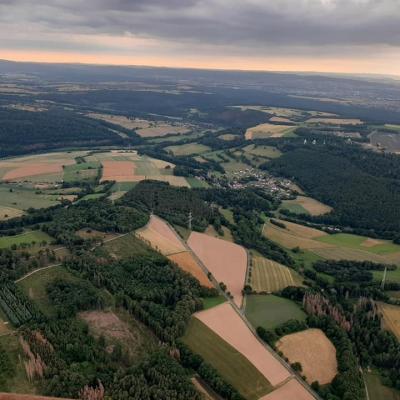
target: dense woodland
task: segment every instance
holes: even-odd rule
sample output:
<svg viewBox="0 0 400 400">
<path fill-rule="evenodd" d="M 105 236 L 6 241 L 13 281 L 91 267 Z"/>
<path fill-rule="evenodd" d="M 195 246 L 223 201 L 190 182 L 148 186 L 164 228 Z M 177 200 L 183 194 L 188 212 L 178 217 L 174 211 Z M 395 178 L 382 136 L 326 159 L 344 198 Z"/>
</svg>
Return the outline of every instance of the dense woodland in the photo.
<svg viewBox="0 0 400 400">
<path fill-rule="evenodd" d="M 192 224 L 194 230 L 204 231 L 211 221 L 216 213 L 216 211 L 202 200 L 195 192 L 187 188 L 177 188 L 165 183 L 153 181 L 144 181 L 139 183 L 136 187 L 125 195 L 120 202 L 121 204 L 134 207 L 145 212 L 151 212 L 164 218 L 171 223 L 186 227 L 188 224 L 190 211 L 193 217 Z"/>
<path fill-rule="evenodd" d="M 334 211 L 328 215 L 317 217 L 302 217 L 315 222 L 356 228 L 358 232 L 371 236 L 379 236 L 391 239 L 396 239 L 400 232 L 400 207 L 393 206 L 400 203 L 400 157 L 364 151 L 353 145 L 342 144 L 341 146 L 333 145 L 311 145 L 295 148 L 283 147 L 287 151 L 283 156 L 264 165 L 265 169 L 279 175 L 292 178 L 313 197 L 333 207 Z"/>
<path fill-rule="evenodd" d="M 112 125 L 99 121 L 68 111 L 60 109 L 38 112 L 33 112 L 18 110 L 3 109 L 0 109 L 0 157 L 25 153 L 43 151 L 57 148 L 78 146 L 121 145 L 138 143 L 139 139 L 133 137 L 127 140 L 123 139 L 116 133 L 111 130 Z"/>
</svg>

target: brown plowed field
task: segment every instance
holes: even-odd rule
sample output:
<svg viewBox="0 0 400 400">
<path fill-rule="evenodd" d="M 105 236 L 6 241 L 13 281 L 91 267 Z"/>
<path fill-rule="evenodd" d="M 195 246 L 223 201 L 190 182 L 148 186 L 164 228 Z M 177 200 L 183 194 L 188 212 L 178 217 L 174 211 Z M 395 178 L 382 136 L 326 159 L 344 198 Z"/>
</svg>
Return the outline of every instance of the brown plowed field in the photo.
<svg viewBox="0 0 400 400">
<path fill-rule="evenodd" d="M 63 400 L 62 398 L 50 397 L 41 396 L 26 394 L 5 393 L 0 393 L 0 400 Z"/>
<path fill-rule="evenodd" d="M 54 174 L 62 174 L 63 170 L 62 166 L 66 164 L 58 162 L 54 163 L 44 163 L 38 162 L 36 163 L 26 163 L 19 167 L 13 169 L 5 173 L 2 179 L 6 181 L 11 181 L 20 180 L 27 177 L 32 176 Z"/>
<path fill-rule="evenodd" d="M 296 379 L 292 379 L 286 383 L 282 386 L 270 393 L 258 400 L 315 400 L 314 396 L 312 396 L 310 392 L 308 392 Z"/>
<path fill-rule="evenodd" d="M 290 375 L 289 371 L 261 344 L 238 314 L 229 303 L 225 303 L 208 310 L 197 313 L 195 317 L 205 324 L 223 339 L 249 360 L 263 375 L 274 387 L 286 380 Z"/>
<path fill-rule="evenodd" d="M 177 235 L 169 226 L 166 222 L 159 218 L 153 215 L 150 220 L 146 227 L 139 230 L 137 232 L 138 237 L 149 243 L 152 247 L 166 256 L 173 254 L 187 251 L 186 247 L 182 243 L 179 239 Z"/>
<path fill-rule="evenodd" d="M 144 176 L 135 176 L 135 164 L 131 161 L 102 161 L 103 169 L 103 174 L 101 180 L 102 181 L 130 182 L 138 181 L 144 179 Z"/>
<path fill-rule="evenodd" d="M 284 336 L 277 342 L 276 347 L 288 358 L 290 363 L 300 362 L 302 366 L 302 372 L 306 377 L 309 383 L 316 381 L 323 385 L 331 382 L 337 373 L 336 349 L 331 342 L 321 330 L 317 329 L 307 329 L 307 330 Z"/>
<path fill-rule="evenodd" d="M 247 267 L 247 254 L 244 248 L 235 244 L 200 233 L 196 232 L 192 232 L 187 242 L 189 246 L 206 267 L 212 274 L 218 282 L 224 282 L 234 298 L 235 303 L 240 307 L 243 299 L 242 291 L 244 286 Z"/>
<path fill-rule="evenodd" d="M 210 281 L 203 270 L 198 264 L 191 252 L 185 252 L 174 254 L 167 257 L 179 266 L 180 268 L 189 273 L 199 280 L 200 284 L 206 287 L 214 287 Z"/>
</svg>

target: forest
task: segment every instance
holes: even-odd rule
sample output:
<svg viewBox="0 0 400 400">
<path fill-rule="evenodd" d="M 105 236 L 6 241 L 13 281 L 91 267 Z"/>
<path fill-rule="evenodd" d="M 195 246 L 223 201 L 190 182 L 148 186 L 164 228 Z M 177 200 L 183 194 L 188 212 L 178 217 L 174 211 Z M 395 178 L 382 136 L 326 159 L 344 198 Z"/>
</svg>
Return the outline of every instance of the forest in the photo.
<svg viewBox="0 0 400 400">
<path fill-rule="evenodd" d="M 287 151 L 281 157 L 263 165 L 263 168 L 275 174 L 294 179 L 311 196 L 332 207 L 334 211 L 329 214 L 317 217 L 313 217 L 302 215 L 301 217 L 310 221 L 344 227 L 352 227 L 369 236 L 377 236 L 389 239 L 396 239 L 400 232 L 400 208 L 392 206 L 400 203 L 400 161 L 398 157 L 361 150 L 355 145 L 345 145 L 313 145 L 295 148 Z"/>
<path fill-rule="evenodd" d="M 85 117 L 79 114 L 73 112 L 60 109 L 38 112 L 33 112 L 0 108 L 0 119 L 2 122 L 0 125 L 0 157 L 25 153 L 42 151 L 66 147 L 79 146 L 83 147 L 105 145 L 116 145 L 133 144 L 138 143 L 140 139 L 133 136 L 128 139 L 123 139 L 116 133 L 109 129 L 114 126 L 104 122 Z"/>
</svg>

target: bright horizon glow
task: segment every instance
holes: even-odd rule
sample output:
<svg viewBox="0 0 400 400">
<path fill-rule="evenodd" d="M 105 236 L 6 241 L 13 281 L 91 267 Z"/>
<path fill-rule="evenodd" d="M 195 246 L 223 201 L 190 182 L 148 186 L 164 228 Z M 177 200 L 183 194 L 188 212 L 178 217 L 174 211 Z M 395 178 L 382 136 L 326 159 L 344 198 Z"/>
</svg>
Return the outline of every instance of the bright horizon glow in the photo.
<svg viewBox="0 0 400 400">
<path fill-rule="evenodd" d="M 62 64 L 82 64 L 110 66 L 138 66 L 199 69 L 222 70 L 230 70 L 284 72 L 335 73 L 342 74 L 370 74 L 400 76 L 400 56 L 384 67 L 376 60 L 354 59 L 334 59 L 327 58 L 311 60 L 307 58 L 294 57 L 278 58 L 223 57 L 210 59 L 206 57 L 186 57 L 176 61 L 166 57 L 162 58 L 156 57 L 135 57 L 124 55 L 96 54 L 84 54 L 77 52 L 31 51 L 0 51 L 0 59 L 19 62 L 57 63 Z"/>
</svg>

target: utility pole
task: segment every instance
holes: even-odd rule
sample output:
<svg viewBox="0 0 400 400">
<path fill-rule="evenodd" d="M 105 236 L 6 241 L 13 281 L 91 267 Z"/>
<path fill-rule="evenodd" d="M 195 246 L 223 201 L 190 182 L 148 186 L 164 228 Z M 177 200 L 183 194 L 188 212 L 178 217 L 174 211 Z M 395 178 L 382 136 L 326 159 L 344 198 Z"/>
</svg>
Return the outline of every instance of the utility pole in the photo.
<svg viewBox="0 0 400 400">
<path fill-rule="evenodd" d="M 385 266 L 385 268 L 381 284 L 381 289 L 384 290 L 386 278 L 387 272 L 387 266 Z"/>
<path fill-rule="evenodd" d="M 192 216 L 192 212 L 190 210 L 188 218 L 188 229 L 191 230 L 192 230 L 192 218 L 193 220 Z"/>
</svg>

